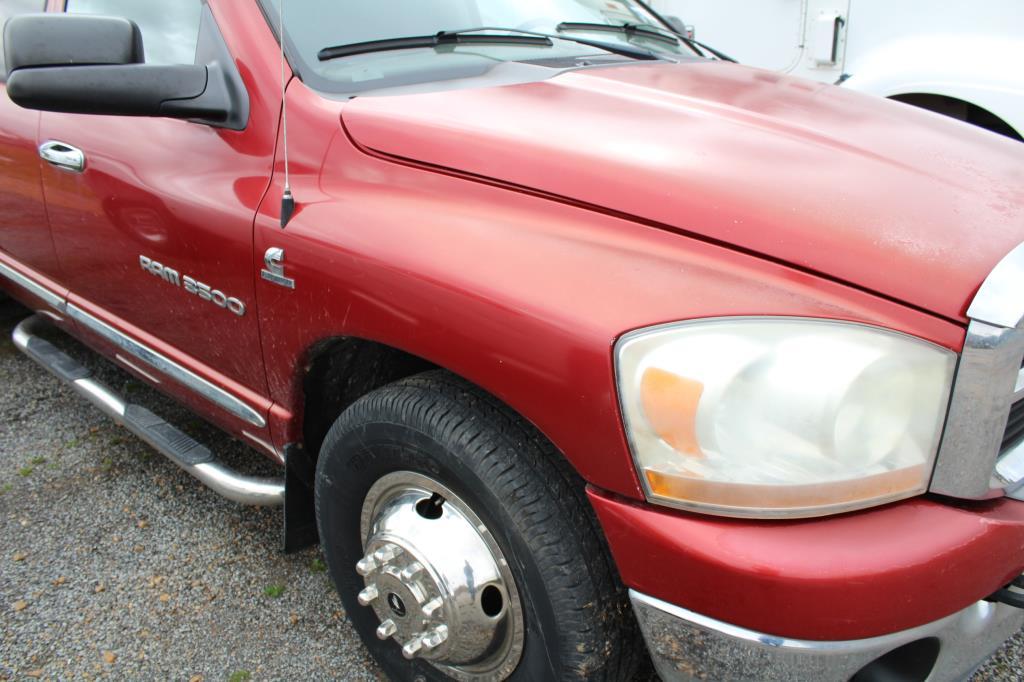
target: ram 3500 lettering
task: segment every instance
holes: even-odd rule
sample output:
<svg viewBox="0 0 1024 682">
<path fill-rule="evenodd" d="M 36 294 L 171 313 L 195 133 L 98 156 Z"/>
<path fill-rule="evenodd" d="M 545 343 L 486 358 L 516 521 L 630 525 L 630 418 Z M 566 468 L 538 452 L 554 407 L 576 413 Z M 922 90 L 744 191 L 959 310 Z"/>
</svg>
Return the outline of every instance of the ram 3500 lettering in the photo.
<svg viewBox="0 0 1024 682">
<path fill-rule="evenodd" d="M 14 333 L 18 347 L 134 433 L 218 492 L 245 504 L 283 505 L 286 550 L 319 541 L 347 614 L 386 673 L 395 680 L 630 680 L 652 662 L 663 679 L 952 680 L 962 678 L 1024 624 L 1024 245 L 1024 171 L 1018 143 L 931 114 L 833 87 L 737 66 L 689 41 L 639 1 L 580 0 L 359 3 L 265 0 L 3 0 L 7 96 L 0 98 L 0 287 L 36 311 Z M 223 466 L 209 448 L 103 385 L 39 332 L 49 327 L 65 331 L 281 464 L 280 480 L 253 480 Z"/>
</svg>

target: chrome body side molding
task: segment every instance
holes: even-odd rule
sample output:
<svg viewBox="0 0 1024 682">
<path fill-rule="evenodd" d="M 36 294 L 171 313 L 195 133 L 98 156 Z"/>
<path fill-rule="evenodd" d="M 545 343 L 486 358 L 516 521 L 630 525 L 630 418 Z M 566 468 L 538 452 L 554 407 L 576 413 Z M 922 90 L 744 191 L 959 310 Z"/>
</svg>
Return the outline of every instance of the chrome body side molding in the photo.
<svg viewBox="0 0 1024 682">
<path fill-rule="evenodd" d="M 158 352 L 122 333 L 35 281 L 0 262 L 0 275 L 44 301 L 53 308 L 109 341 L 121 350 L 146 364 L 247 423 L 259 428 L 266 427 L 266 420 L 262 414 L 232 394 L 220 388 Z"/>
<path fill-rule="evenodd" d="M 266 427 L 265 418 L 257 411 L 233 395 L 218 387 L 156 351 L 122 333 L 73 304 L 67 304 L 66 313 L 70 318 L 109 341 L 122 350 L 138 359 L 235 416 L 258 428 Z"/>
<path fill-rule="evenodd" d="M 66 301 L 63 297 L 56 294 L 44 286 L 25 276 L 1 262 L 0 263 L 0 276 L 4 277 L 28 292 L 41 299 L 53 308 L 61 312 L 64 312 Z"/>
<path fill-rule="evenodd" d="M 238 503 L 260 506 L 276 506 L 284 503 L 285 481 L 244 476 L 218 463 L 208 449 L 146 409 L 129 403 L 107 386 L 93 378 L 90 371 L 37 334 L 46 323 L 38 314 L 20 323 L 13 333 L 13 339 L 17 348 L 57 377 L 115 421 L 146 442 L 188 473 L 219 494 Z"/>
</svg>

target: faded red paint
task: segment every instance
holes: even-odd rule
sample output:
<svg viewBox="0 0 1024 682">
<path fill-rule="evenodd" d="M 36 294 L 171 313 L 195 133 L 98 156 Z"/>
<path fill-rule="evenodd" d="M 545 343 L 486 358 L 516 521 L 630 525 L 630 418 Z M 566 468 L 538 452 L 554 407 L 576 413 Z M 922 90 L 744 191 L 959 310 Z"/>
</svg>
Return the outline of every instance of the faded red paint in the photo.
<svg viewBox="0 0 1024 682">
<path fill-rule="evenodd" d="M 632 497 L 641 496 L 621 427 L 614 386 L 611 347 L 623 332 L 656 323 L 715 315 L 795 315 L 851 320 L 898 329 L 958 350 L 964 336 L 962 327 L 831 280 L 718 245 L 505 186 L 367 154 L 346 135 L 338 116 L 360 103 L 326 100 L 296 80 L 289 87 L 291 180 L 300 207 L 286 230 L 279 229 L 281 167 L 256 220 L 256 254 L 273 245 L 285 248 L 289 271 L 302 274 L 294 293 L 263 283 L 257 289 L 271 398 L 291 412 L 301 406 L 301 383 L 293 362 L 321 339 L 346 334 L 392 345 L 439 364 L 489 389 L 528 418 L 557 443 L 590 483 Z M 274 424 L 280 442 L 299 439 L 298 421 L 287 419 Z"/>
<path fill-rule="evenodd" d="M 591 490 L 588 495 L 601 520 L 624 582 L 632 588 L 725 622 L 777 636 L 814 640 L 850 640 L 883 635 L 938 620 L 992 594 L 1024 571 L 1024 503 L 1005 500 L 960 509 L 931 499 L 918 499 L 863 512 L 827 518 L 780 522 L 712 518 L 668 510 L 658 511 Z"/>
<path fill-rule="evenodd" d="M 1022 504 L 1009 502 L 979 513 L 921 499 L 828 520 L 780 524 L 726 521 L 676 514 L 644 505 L 616 405 L 611 346 L 627 330 L 687 318 L 738 315 L 790 315 L 854 321 L 895 329 L 959 351 L 966 303 L 997 260 L 1024 238 L 1021 148 L 991 135 L 861 95 L 722 64 L 621 67 L 570 73 L 539 84 L 346 101 L 323 97 L 293 78 L 288 85 L 291 173 L 298 210 L 285 231 L 278 226 L 282 172 L 278 123 L 281 102 L 277 45 L 254 1 L 209 0 L 249 91 L 253 115 L 247 130 L 237 133 L 179 121 L 43 114 L 40 136 L 60 137 L 87 152 L 90 170 L 76 179 L 36 164 L 14 179 L 29 198 L 34 177 L 45 185 L 57 252 L 37 242 L 31 264 L 0 251 L 0 260 L 36 274 L 97 316 L 249 402 L 268 416 L 268 428 L 256 430 L 171 382 L 161 388 L 235 435 L 272 439 L 277 448 L 302 439 L 303 369 L 311 349 L 326 338 L 352 336 L 389 344 L 449 369 L 495 394 L 544 431 L 586 479 L 624 576 L 630 585 L 725 621 L 794 636 L 851 638 L 921 624 L 978 598 L 1020 568 Z M 250 313 L 241 320 L 170 290 L 136 265 L 143 254 L 246 300 Z M 283 247 L 294 292 L 259 279 L 263 252 Z M 842 557 L 862 549 L 872 556 L 841 562 L 820 554 L 826 546 Z M 31 122 L 0 126 L 0 141 L 31 128 Z M 938 557 L 958 570 L 925 579 Z M 13 140 L 19 159 L 40 140 Z M 85 340 L 111 356 L 108 344 L 83 334 Z M 931 587 L 944 588 L 933 602 L 925 598 Z M 898 528 L 919 534 L 907 544 Z"/>
<path fill-rule="evenodd" d="M 344 109 L 344 121 L 356 140 L 367 148 L 540 190 L 763 255 L 962 321 L 978 284 L 1004 255 L 1024 240 L 1024 165 L 1019 144 L 996 135 L 982 134 L 937 115 L 836 87 L 728 64 L 706 63 L 681 66 L 660 64 L 574 71 L 540 83 L 407 96 L 357 99 Z"/>
</svg>

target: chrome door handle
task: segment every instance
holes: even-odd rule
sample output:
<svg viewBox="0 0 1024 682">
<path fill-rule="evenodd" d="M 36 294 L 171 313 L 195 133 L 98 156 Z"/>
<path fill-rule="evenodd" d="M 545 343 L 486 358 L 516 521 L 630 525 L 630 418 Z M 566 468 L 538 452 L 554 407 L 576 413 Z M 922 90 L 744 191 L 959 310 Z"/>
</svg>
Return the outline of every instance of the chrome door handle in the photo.
<svg viewBox="0 0 1024 682">
<path fill-rule="evenodd" d="M 70 171 L 80 173 L 85 170 L 86 162 L 84 153 L 79 149 L 58 141 L 48 141 L 39 146 L 39 154 L 41 158 L 56 167 Z"/>
</svg>

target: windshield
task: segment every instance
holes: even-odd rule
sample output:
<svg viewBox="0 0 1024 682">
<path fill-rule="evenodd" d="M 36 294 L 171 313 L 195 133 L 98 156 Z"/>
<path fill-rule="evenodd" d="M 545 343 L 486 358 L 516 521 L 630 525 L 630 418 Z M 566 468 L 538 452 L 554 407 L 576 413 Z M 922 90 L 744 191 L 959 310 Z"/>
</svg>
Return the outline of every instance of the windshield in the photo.
<svg viewBox="0 0 1024 682">
<path fill-rule="evenodd" d="M 575 38 L 612 47 L 623 46 L 673 57 L 696 55 L 685 43 L 659 38 L 655 31 L 671 36 L 670 30 L 652 13 L 633 0 L 385 0 L 378 2 L 323 0 L 284 0 L 286 42 L 303 78 L 332 82 L 339 91 L 365 90 L 395 82 L 420 82 L 436 71 L 435 80 L 456 77 L 475 67 L 481 74 L 496 63 L 511 61 L 552 60 L 610 54 L 597 47 L 571 42 Z M 481 27 L 494 27 L 552 35 L 552 45 L 468 45 L 443 49 L 419 48 L 354 55 L 326 61 L 318 60 L 318 52 L 328 47 L 415 36 L 430 36 L 442 31 L 457 31 Z M 582 27 L 566 29 L 565 24 L 640 25 L 655 29 L 648 32 L 605 32 Z M 264 0 L 269 19 L 276 27 L 280 0 Z"/>
</svg>

